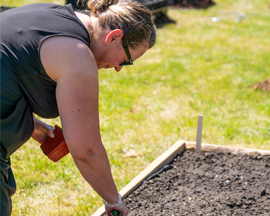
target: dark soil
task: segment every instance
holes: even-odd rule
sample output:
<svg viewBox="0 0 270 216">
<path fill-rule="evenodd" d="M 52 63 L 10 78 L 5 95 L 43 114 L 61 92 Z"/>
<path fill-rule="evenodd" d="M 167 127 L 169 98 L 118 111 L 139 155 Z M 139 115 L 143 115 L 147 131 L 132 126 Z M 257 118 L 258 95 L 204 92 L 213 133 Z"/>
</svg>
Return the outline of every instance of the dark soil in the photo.
<svg viewBox="0 0 270 216">
<path fill-rule="evenodd" d="M 250 215 L 270 215 L 270 156 L 252 155 L 239 156 L 230 154 L 218 153 L 208 153 L 198 154 L 190 152 L 186 152 L 176 157 L 172 163 L 166 168 L 167 170 L 153 176 L 148 180 L 144 181 L 142 185 L 128 196 L 124 200 L 130 211 L 130 215 L 149 216 L 156 215 L 160 216 L 197 215 L 227 215 L 241 215 L 245 216 Z"/>
<path fill-rule="evenodd" d="M 168 0 L 168 5 L 175 7 L 185 8 L 190 9 L 205 9 L 211 6 L 215 5 L 215 2 L 211 0 Z"/>
<path fill-rule="evenodd" d="M 165 14 L 164 13 L 160 13 L 159 16 L 156 17 L 155 20 L 154 20 L 157 27 L 158 28 L 160 28 L 166 25 L 167 24 L 171 23 L 176 24 L 176 21 L 172 19 Z"/>
<path fill-rule="evenodd" d="M 12 7 L 4 6 L 0 6 L 0 12 L 4 12 L 4 11 L 14 8 Z"/>
</svg>

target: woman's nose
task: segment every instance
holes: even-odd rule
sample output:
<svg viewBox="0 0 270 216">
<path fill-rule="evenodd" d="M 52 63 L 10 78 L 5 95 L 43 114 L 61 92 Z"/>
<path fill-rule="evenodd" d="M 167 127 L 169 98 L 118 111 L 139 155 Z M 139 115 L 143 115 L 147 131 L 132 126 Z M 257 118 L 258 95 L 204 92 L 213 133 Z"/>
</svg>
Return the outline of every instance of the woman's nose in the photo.
<svg viewBox="0 0 270 216">
<path fill-rule="evenodd" d="M 119 71 L 121 70 L 123 66 L 119 66 L 115 67 L 115 69 L 117 72 L 121 72 Z"/>
</svg>

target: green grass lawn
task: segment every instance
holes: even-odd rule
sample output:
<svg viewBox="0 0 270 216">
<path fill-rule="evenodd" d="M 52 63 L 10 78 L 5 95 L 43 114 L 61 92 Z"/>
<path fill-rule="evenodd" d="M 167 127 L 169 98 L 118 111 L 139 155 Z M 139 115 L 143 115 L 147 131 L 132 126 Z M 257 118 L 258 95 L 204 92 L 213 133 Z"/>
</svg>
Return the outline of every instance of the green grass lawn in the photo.
<svg viewBox="0 0 270 216">
<path fill-rule="evenodd" d="M 157 31 L 157 44 L 132 66 L 126 67 L 119 73 L 109 70 L 100 70 L 100 114 L 102 138 L 110 159 L 113 175 L 119 190 L 135 177 L 141 171 L 179 139 L 191 141 L 196 141 L 197 119 L 198 114 L 204 114 L 202 142 L 219 145 L 270 150 L 270 106 L 269 93 L 252 89 L 253 85 L 270 78 L 270 24 L 270 3 L 263 0 L 223 0 L 206 10 L 191 10 L 169 9 L 168 15 L 178 23 L 165 25 Z M 102 204 L 101 199 L 81 177 L 69 155 L 57 163 L 53 163 L 44 156 L 37 143 L 31 140 L 12 156 L 12 163 L 18 186 L 17 192 L 13 197 L 13 215 L 42 216 L 90 215 Z M 244 13 L 246 17 L 239 23 L 235 22 L 232 12 L 239 12 Z M 19 6 L 16 1 L 4 0 L 2 5 Z M 212 22 L 212 16 L 219 16 L 222 20 L 218 22 Z M 59 118 L 54 120 L 46 120 L 52 124 L 60 124 Z M 33 1 L 24 0 L 22 4 L 32 3 Z M 64 4 L 63 0 L 56 3 Z"/>
</svg>

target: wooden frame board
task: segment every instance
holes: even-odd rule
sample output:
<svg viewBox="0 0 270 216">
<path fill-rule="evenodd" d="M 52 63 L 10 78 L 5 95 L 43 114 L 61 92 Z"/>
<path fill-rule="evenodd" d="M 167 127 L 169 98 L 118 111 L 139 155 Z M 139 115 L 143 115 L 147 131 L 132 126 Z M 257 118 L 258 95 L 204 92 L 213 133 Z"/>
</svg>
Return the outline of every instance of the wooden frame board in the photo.
<svg viewBox="0 0 270 216">
<path fill-rule="evenodd" d="M 126 197 L 140 186 L 144 180 L 148 178 L 148 177 L 162 168 L 166 165 L 172 162 L 172 161 L 176 156 L 184 151 L 191 151 L 195 152 L 196 148 L 196 142 L 191 142 L 183 140 L 179 140 L 165 152 L 154 161 L 147 167 L 137 176 L 119 192 L 123 198 L 127 198 Z M 241 148 L 237 148 L 225 146 L 211 144 L 201 143 L 201 152 L 219 152 L 236 154 L 240 155 L 249 154 L 255 155 L 259 154 L 264 155 L 270 155 L 270 151 L 264 150 L 253 149 Z M 92 216 L 102 216 L 105 212 L 105 208 L 103 204 Z"/>
<path fill-rule="evenodd" d="M 270 151 L 266 150 L 251 149 L 245 148 L 237 148 L 233 147 L 225 146 L 210 144 L 202 143 L 201 150 L 202 154 L 204 152 L 219 152 L 236 154 L 240 155 L 249 154 L 253 154 L 270 155 Z M 185 150 L 191 151 L 195 152 L 196 144 L 197 143 L 193 142 L 186 141 L 185 144 Z"/>
</svg>

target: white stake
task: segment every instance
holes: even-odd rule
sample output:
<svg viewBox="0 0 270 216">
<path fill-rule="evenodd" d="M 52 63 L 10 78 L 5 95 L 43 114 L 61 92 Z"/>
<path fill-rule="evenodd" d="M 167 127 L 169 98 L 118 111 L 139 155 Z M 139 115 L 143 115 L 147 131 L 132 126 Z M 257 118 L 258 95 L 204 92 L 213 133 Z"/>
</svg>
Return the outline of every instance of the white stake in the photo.
<svg viewBox="0 0 270 216">
<path fill-rule="evenodd" d="M 196 147 L 196 151 L 194 152 L 198 153 L 201 153 L 201 147 L 202 133 L 203 119 L 203 115 L 198 115 L 198 118 L 197 131 Z"/>
</svg>

